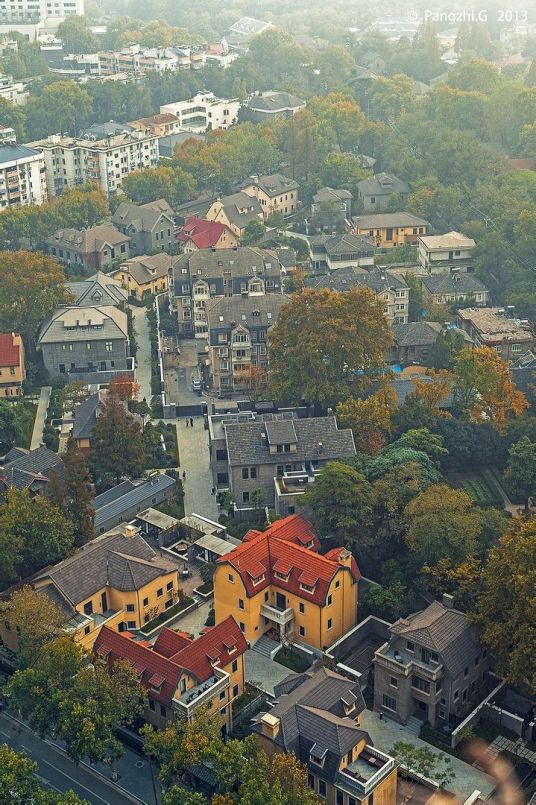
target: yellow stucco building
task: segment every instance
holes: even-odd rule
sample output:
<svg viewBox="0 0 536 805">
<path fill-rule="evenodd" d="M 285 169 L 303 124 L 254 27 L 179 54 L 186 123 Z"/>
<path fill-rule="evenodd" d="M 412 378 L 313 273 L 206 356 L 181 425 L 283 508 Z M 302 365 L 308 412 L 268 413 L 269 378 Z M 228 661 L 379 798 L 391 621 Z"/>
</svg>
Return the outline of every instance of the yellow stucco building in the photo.
<svg viewBox="0 0 536 805">
<path fill-rule="evenodd" d="M 17 397 L 22 395 L 22 384 L 26 378 L 24 346 L 20 334 L 13 333 L 0 333 L 0 398 L 5 397 Z"/>
<path fill-rule="evenodd" d="M 137 629 L 171 607 L 177 600 L 179 590 L 178 565 L 154 552 L 133 526 L 125 526 L 124 532 L 115 532 L 97 537 L 72 556 L 39 575 L 32 583 L 35 590 L 47 595 L 65 614 L 65 631 L 74 635 L 75 640 L 90 650 L 103 626 L 120 632 Z M 16 652 L 18 647 L 18 637 L 4 622 L 0 627 L 0 636 L 9 648 Z"/>
<path fill-rule="evenodd" d="M 127 633 L 118 633 L 105 626 L 101 631 L 94 645 L 95 654 L 105 659 L 110 665 L 117 660 L 127 660 L 138 673 L 141 684 L 147 689 L 148 703 L 143 716 L 146 721 L 157 727 L 165 727 L 169 719 L 181 716 L 190 721 L 199 707 L 208 707 L 211 711 L 220 715 L 226 730 L 230 730 L 232 725 L 232 702 L 243 693 L 245 681 L 243 654 L 247 648 L 247 643 L 237 624 L 231 617 L 192 640 L 188 635 L 163 627 L 154 644 L 143 641 L 136 641 Z"/>
<path fill-rule="evenodd" d="M 351 232 L 356 235 L 369 235 L 377 248 L 388 249 L 405 245 L 417 245 L 419 237 L 428 233 L 430 225 L 427 221 L 407 212 L 399 212 L 397 213 L 382 213 L 357 216 L 352 218 L 352 225 Z"/>
<path fill-rule="evenodd" d="M 281 642 L 291 638 L 318 649 L 326 649 L 357 623 L 357 582 L 360 576 L 356 563 L 351 554 L 343 548 L 335 548 L 323 556 L 317 553 L 319 543 L 311 526 L 301 515 L 292 515 L 276 522 L 265 532 L 249 531 L 242 544 L 219 560 L 214 577 L 215 614 L 217 623 L 232 615 L 238 623 L 248 642 L 255 643 L 265 632 Z"/>
</svg>

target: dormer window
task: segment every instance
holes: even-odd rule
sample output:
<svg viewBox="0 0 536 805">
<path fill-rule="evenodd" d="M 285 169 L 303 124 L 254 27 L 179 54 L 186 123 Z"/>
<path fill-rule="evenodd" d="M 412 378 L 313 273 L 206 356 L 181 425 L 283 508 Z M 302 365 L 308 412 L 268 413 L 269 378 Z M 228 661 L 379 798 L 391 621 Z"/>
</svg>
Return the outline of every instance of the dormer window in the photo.
<svg viewBox="0 0 536 805">
<path fill-rule="evenodd" d="M 285 573 L 274 571 L 274 577 L 278 579 L 285 582 L 288 582 L 289 578 L 289 573 Z"/>
<path fill-rule="evenodd" d="M 324 766 L 325 759 L 327 752 L 326 748 L 323 749 L 315 744 L 311 748 L 309 758 L 310 762 L 320 767 Z"/>
<path fill-rule="evenodd" d="M 264 574 L 260 576 L 252 579 L 252 582 L 254 586 L 257 586 L 265 580 L 265 576 Z"/>
<path fill-rule="evenodd" d="M 300 583 L 300 589 L 311 594 L 314 593 L 315 588 L 315 584 L 311 585 L 303 583 Z"/>
</svg>

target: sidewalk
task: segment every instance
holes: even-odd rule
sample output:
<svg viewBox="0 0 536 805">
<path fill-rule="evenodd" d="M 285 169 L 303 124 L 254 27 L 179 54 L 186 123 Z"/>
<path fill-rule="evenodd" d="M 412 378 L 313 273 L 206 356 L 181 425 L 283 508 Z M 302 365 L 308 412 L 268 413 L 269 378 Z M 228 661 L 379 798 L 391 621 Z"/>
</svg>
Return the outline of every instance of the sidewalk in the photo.
<svg viewBox="0 0 536 805">
<path fill-rule="evenodd" d="M 130 305 L 133 317 L 133 322 L 136 333 L 137 347 L 135 379 L 140 387 L 138 398 L 141 402 L 145 397 L 146 402 L 150 405 L 152 396 L 151 391 L 151 354 L 150 333 L 146 315 L 147 308 Z"/>
<path fill-rule="evenodd" d="M 215 496 L 211 494 L 213 484 L 208 447 L 208 431 L 205 430 L 203 417 L 193 417 L 193 427 L 186 427 L 186 418 L 178 419 L 176 425 L 179 450 L 180 474 L 186 472 L 186 477 L 183 483 L 184 493 L 184 507 L 186 515 L 196 513 L 216 521 L 218 520 L 218 508 Z"/>
<path fill-rule="evenodd" d="M 41 388 L 40 396 L 36 414 L 30 447 L 31 451 L 37 448 L 41 445 L 43 437 L 43 432 L 52 388 L 47 386 Z"/>
</svg>

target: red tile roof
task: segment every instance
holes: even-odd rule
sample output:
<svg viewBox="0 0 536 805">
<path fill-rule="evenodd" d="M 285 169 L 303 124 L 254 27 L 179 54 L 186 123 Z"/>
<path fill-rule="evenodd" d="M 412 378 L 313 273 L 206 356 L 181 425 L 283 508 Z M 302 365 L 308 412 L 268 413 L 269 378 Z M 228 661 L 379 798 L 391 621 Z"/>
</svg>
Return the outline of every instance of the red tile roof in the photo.
<svg viewBox="0 0 536 805">
<path fill-rule="evenodd" d="M 94 650 L 98 655 L 106 658 L 110 667 L 117 660 L 125 660 L 134 665 L 144 666 L 145 670 L 140 678 L 141 684 L 150 689 L 155 677 L 162 678 L 160 692 L 150 690 L 151 697 L 163 704 L 169 705 L 178 687 L 182 670 L 180 666 L 163 656 L 132 639 L 127 632 L 119 633 L 106 626 L 103 626 L 94 644 Z"/>
<path fill-rule="evenodd" d="M 165 657 L 170 658 L 191 642 L 191 639 L 184 633 L 176 632 L 166 627 L 163 627 L 154 644 L 154 651 Z"/>
<path fill-rule="evenodd" d="M 213 676 L 213 665 L 217 664 L 219 668 L 224 668 L 247 649 L 247 643 L 234 618 L 231 616 L 193 641 L 164 627 L 153 647 L 145 641 L 137 642 L 129 632 L 119 633 L 105 626 L 101 630 L 94 644 L 94 653 L 107 659 L 109 666 L 119 660 L 126 660 L 140 675 L 140 682 L 148 689 L 151 697 L 163 704 L 169 705 L 178 687 L 181 674 L 185 671 L 201 683 Z M 180 648 L 171 656 L 166 656 L 173 644 Z M 151 687 L 160 687 L 160 691 L 152 690 Z"/>
<path fill-rule="evenodd" d="M 345 567 L 349 570 L 356 581 L 361 576 L 353 556 L 349 566 L 343 562 L 345 552 L 343 548 L 332 549 L 325 557 L 315 552 L 320 543 L 310 523 L 299 515 L 293 515 L 275 523 L 264 532 L 256 533 L 248 532 L 247 539 L 232 551 L 219 559 L 218 563 L 228 563 L 240 574 L 248 595 L 253 596 L 272 583 L 317 604 L 324 604 L 330 583 L 340 568 Z M 310 593 L 300 588 L 302 583 L 315 588 Z M 303 543 L 310 544 L 312 541 L 314 547 L 310 549 L 303 547 Z M 273 574 L 289 575 L 287 580 Z"/>
<path fill-rule="evenodd" d="M 14 343 L 13 333 L 0 333 L 0 366 L 4 367 L 13 366 L 17 366 L 20 364 L 19 345 Z"/>
<path fill-rule="evenodd" d="M 183 242 L 191 240 L 199 249 L 215 247 L 226 227 L 223 223 L 202 219 L 192 216 L 186 219 L 181 232 L 176 237 Z"/>
<path fill-rule="evenodd" d="M 247 642 L 237 623 L 231 615 L 229 617 L 215 626 L 192 642 L 171 658 L 172 661 L 178 663 L 201 682 L 212 676 L 213 671 L 211 659 L 215 663 L 219 658 L 218 667 L 223 668 L 247 650 Z M 230 650 L 234 645 L 235 651 Z"/>
</svg>

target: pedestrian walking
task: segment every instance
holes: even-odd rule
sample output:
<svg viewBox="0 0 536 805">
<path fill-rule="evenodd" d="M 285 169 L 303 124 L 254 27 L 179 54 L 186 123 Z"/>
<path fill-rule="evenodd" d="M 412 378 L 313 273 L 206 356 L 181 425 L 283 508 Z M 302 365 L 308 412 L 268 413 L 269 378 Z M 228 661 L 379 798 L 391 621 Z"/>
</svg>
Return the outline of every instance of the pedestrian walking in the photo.
<svg viewBox="0 0 536 805">
<path fill-rule="evenodd" d="M 186 477 L 186 473 L 187 472 L 183 471 L 182 476 L 183 483 L 185 481 Z"/>
<path fill-rule="evenodd" d="M 189 420 L 187 416 L 186 421 L 186 427 L 190 426 L 189 425 Z"/>
<path fill-rule="evenodd" d="M 215 495 L 215 487 L 212 487 L 212 489 L 211 494 L 214 495 Z"/>
<path fill-rule="evenodd" d="M 190 417 L 190 427 L 193 427 L 193 419 L 194 418 Z"/>
</svg>

